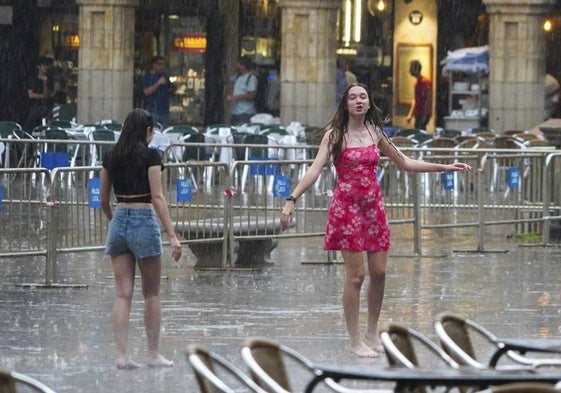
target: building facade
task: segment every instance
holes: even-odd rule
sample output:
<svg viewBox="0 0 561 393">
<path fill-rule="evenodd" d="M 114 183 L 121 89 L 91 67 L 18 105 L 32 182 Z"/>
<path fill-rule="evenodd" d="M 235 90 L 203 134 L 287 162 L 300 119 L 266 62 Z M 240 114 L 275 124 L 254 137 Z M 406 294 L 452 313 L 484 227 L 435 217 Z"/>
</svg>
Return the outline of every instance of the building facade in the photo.
<svg viewBox="0 0 561 393">
<path fill-rule="evenodd" d="M 488 126 L 497 130 L 530 128 L 542 120 L 543 87 L 546 59 L 546 40 L 542 26 L 556 4 L 556 0 L 468 0 L 464 9 L 455 9 L 458 2 L 443 0 L 432 2 L 416 0 L 212 0 L 171 0 L 156 2 L 145 0 L 0 0 L 0 28 L 4 50 L 0 60 L 3 71 L 0 105 L 2 119 L 22 120 L 26 101 L 23 86 L 28 75 L 34 71 L 34 61 L 40 54 L 54 57 L 64 84 L 67 103 L 77 105 L 77 120 L 84 124 L 106 119 L 122 119 L 131 108 L 142 105 L 139 77 L 149 68 L 149 60 L 155 54 L 163 55 L 168 60 L 168 70 L 178 88 L 171 105 L 170 121 L 202 124 L 228 122 L 229 104 L 223 99 L 229 88 L 223 74 L 234 73 L 238 55 L 250 55 L 265 76 L 274 70 L 280 82 L 280 117 L 283 125 L 294 121 L 315 126 L 322 126 L 334 112 L 336 58 L 348 58 L 354 75 L 373 91 L 377 104 L 395 125 L 407 126 L 406 116 L 412 97 L 413 78 L 408 74 L 408 62 L 415 57 L 422 61 L 424 74 L 433 82 L 433 118 L 427 129 L 442 126 L 439 116 L 446 113 L 440 62 L 447 51 L 470 45 L 488 44 L 490 56 Z M 484 14 L 489 33 L 481 40 L 478 22 Z"/>
</svg>

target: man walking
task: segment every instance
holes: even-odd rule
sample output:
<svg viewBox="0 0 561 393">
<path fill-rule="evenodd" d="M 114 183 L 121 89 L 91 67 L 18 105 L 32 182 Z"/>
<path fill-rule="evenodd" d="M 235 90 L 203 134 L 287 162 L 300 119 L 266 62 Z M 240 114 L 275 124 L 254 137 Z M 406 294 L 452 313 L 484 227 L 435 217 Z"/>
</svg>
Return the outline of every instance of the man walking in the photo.
<svg viewBox="0 0 561 393">
<path fill-rule="evenodd" d="M 257 77 L 252 71 L 252 63 L 250 59 L 246 57 L 241 57 L 238 62 L 237 69 L 238 73 L 230 79 L 234 83 L 233 94 L 228 96 L 228 100 L 232 102 L 231 117 L 231 124 L 236 125 L 240 125 L 249 122 L 250 118 L 257 113 L 254 100 L 257 93 Z"/>
<path fill-rule="evenodd" d="M 416 81 L 414 85 L 414 98 L 412 102 L 410 110 L 407 116 L 407 122 L 409 123 L 414 116 L 415 120 L 414 127 L 418 129 L 426 130 L 426 127 L 432 115 L 432 84 L 429 79 L 421 75 L 421 63 L 417 60 L 410 61 L 410 74 L 416 78 Z"/>
</svg>

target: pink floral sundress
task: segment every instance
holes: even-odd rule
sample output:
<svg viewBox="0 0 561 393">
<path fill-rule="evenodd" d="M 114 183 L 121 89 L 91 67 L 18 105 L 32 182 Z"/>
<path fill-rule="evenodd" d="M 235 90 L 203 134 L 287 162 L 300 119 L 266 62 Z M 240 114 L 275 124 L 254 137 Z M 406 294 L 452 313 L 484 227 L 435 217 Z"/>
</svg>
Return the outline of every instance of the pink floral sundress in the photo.
<svg viewBox="0 0 561 393">
<path fill-rule="evenodd" d="M 380 157 L 376 144 L 363 147 L 346 147 L 334 163 L 337 174 L 337 183 L 329 209 L 324 245 L 324 250 L 373 251 L 387 251 L 390 247 L 390 232 L 380 186 L 377 179 L 376 168 Z"/>
</svg>

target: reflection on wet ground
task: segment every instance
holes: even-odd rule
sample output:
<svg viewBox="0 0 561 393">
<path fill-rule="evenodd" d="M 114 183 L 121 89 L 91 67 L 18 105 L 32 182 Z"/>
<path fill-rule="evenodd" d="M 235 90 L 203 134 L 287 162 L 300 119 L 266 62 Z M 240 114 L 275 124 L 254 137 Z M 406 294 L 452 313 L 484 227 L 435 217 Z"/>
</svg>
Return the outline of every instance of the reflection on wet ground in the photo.
<svg viewBox="0 0 561 393">
<path fill-rule="evenodd" d="M 2 267 L 0 282 L 0 367 L 27 373 L 45 382 L 59 392 L 197 392 L 198 387 L 184 356 L 184 346 L 192 342 L 208 346 L 241 367 L 239 348 L 245 337 L 257 335 L 271 337 L 297 349 L 314 361 L 333 364 L 386 364 L 385 358 L 367 360 L 354 357 L 347 350 L 347 339 L 340 301 L 344 269 L 343 264 L 320 264 L 328 259 L 322 248 L 322 239 L 283 239 L 271 256 L 272 265 L 261 271 L 210 272 L 193 270 L 195 259 L 186 248 L 185 256 L 177 264 L 166 258 L 162 291 L 162 318 L 161 353 L 177 362 L 175 368 L 120 371 L 113 367 L 114 346 L 111 328 L 111 317 L 114 289 L 110 261 L 99 252 L 59 255 L 59 283 L 86 284 L 84 289 L 45 289 L 22 287 L 21 283 L 44 283 L 44 259 L 29 257 L 0 260 Z M 555 248 L 521 247 L 518 242 L 497 231 L 486 238 L 488 253 L 476 253 L 473 234 L 470 229 L 426 232 L 423 239 L 423 258 L 411 256 L 411 237 L 397 226 L 388 268 L 386 291 L 381 324 L 393 321 L 408 325 L 434 338 L 432 323 L 438 311 L 454 311 L 473 318 L 500 336 L 533 337 L 560 337 L 561 273 L 557 265 L 561 251 Z M 143 304 L 138 281 L 131 315 L 129 347 L 134 360 L 143 361 L 146 347 L 143 324 Z M 306 381 L 304 374 L 296 373 L 296 389 Z M 362 303 L 363 319 L 366 305 Z"/>
</svg>

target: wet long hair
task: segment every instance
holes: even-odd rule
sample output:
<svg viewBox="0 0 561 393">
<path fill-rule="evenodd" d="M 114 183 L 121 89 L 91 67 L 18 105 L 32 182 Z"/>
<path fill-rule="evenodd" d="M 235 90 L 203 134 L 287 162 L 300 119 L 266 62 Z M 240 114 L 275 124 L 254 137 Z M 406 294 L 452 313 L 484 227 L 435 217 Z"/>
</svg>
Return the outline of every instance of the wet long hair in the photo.
<svg viewBox="0 0 561 393">
<path fill-rule="evenodd" d="M 137 108 L 130 112 L 125 119 L 122 128 L 119 138 L 112 151 L 108 167 L 109 173 L 117 173 L 118 170 L 127 166 L 130 161 L 132 156 L 137 150 L 139 146 L 147 146 L 146 136 L 148 127 L 153 128 L 154 121 L 150 113 L 146 110 Z"/>
<path fill-rule="evenodd" d="M 350 89 L 357 86 L 361 87 L 367 92 L 369 104 L 369 108 L 366 113 L 364 120 L 364 124 L 378 136 L 380 140 L 386 140 L 391 146 L 391 142 L 383 130 L 382 127 L 385 122 L 383 118 L 381 110 L 374 104 L 373 100 L 368 88 L 364 84 L 358 83 L 351 83 L 345 90 L 340 101 L 337 109 L 331 120 L 323 127 L 318 131 L 322 137 L 328 130 L 332 130 L 329 139 L 330 154 L 334 163 L 340 155 L 343 149 L 344 134 L 348 132 L 349 113 L 347 107 L 347 102 Z"/>
</svg>

